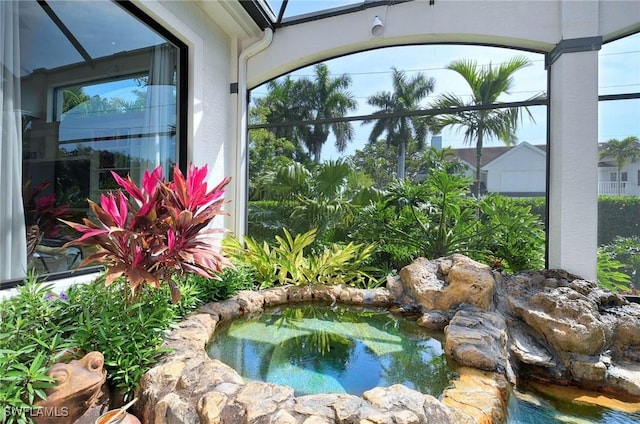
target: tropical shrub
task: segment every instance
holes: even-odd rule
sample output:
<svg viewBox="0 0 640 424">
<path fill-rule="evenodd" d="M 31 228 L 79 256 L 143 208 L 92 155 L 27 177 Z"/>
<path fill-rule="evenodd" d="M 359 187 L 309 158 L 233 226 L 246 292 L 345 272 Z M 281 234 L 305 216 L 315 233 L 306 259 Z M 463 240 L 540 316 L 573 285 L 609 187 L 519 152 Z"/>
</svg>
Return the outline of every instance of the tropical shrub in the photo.
<svg viewBox="0 0 640 424">
<path fill-rule="evenodd" d="M 519 205 L 510 198 L 495 194 L 490 194 L 482 198 L 480 204 L 482 229 L 479 233 L 479 242 L 487 253 L 483 260 L 488 263 L 497 263 L 507 271 L 516 272 L 527 270 L 540 269 L 544 267 L 545 232 L 542 224 L 536 215 L 532 213 L 530 207 Z"/>
<path fill-rule="evenodd" d="M 419 255 L 418 248 L 405 242 L 402 238 L 395 235 L 411 232 L 415 230 L 414 218 L 411 212 L 406 208 L 398 210 L 386 206 L 384 202 L 378 201 L 360 209 L 349 232 L 349 238 L 357 243 L 367 243 L 375 245 L 375 249 L 372 255 L 372 261 L 376 266 L 392 272 L 400 269 L 409 263 Z"/>
<path fill-rule="evenodd" d="M 226 178 L 209 191 L 206 182 L 207 167 L 200 168 L 190 165 L 186 179 L 176 165 L 173 171 L 173 181 L 164 181 L 161 166 L 150 172 L 146 170 L 139 188 L 129 176 L 126 180 L 113 171 L 114 178 L 130 197 L 125 196 L 122 190 L 101 196 L 99 205 L 89 199 L 89 206 L 95 217 L 96 223 L 85 217 L 82 224 L 66 221 L 62 221 L 83 234 L 77 239 L 70 242 L 64 246 L 86 246 L 97 247 L 97 251 L 82 261 L 80 265 L 101 264 L 106 266 L 106 285 L 110 284 L 123 275 L 129 284 L 124 286 L 134 300 L 144 283 L 159 288 L 164 282 L 170 289 L 171 297 L 174 302 L 180 301 L 180 291 L 174 278 L 193 273 L 209 278 L 215 278 L 222 268 L 231 264 L 219 253 L 219 241 L 215 236 L 223 230 L 207 227 L 215 217 L 222 214 L 224 188 L 231 179 Z"/>
<path fill-rule="evenodd" d="M 506 271 L 515 272 L 526 269 L 536 269 L 544 266 L 544 250 L 545 236 L 542 224 L 529 206 L 524 206 L 510 198 L 494 194 L 482 198 L 479 202 L 469 196 L 470 179 L 460 174 L 450 173 L 443 169 L 433 169 L 424 181 L 416 184 L 406 180 L 393 182 L 389 187 L 383 201 L 362 209 L 356 225 L 350 235 L 352 240 L 360 242 L 364 241 L 377 245 L 374 254 L 376 266 L 399 269 L 417 256 L 434 258 L 456 253 L 465 254 L 472 258 L 486 263 L 497 264 Z"/>
<path fill-rule="evenodd" d="M 425 180 L 417 184 L 406 180 L 397 180 L 389 186 L 379 208 L 386 209 L 387 213 L 383 215 L 384 226 L 375 229 L 379 237 L 392 239 L 396 245 L 410 246 L 415 255 L 433 258 L 447 255 L 454 252 L 469 254 L 474 248 L 472 238 L 476 230 L 475 207 L 473 199 L 467 196 L 468 190 L 471 180 L 460 174 L 451 174 L 443 170 L 434 170 Z M 400 223 L 396 222 L 395 217 L 399 217 Z"/>
<path fill-rule="evenodd" d="M 598 249 L 597 270 L 597 281 L 600 286 L 606 289 L 616 292 L 628 292 L 631 287 L 631 277 L 623 272 L 621 272 L 623 265 L 620 261 L 614 259 L 612 254 L 602 249 Z"/>
<path fill-rule="evenodd" d="M 283 228 L 284 237 L 275 236 L 277 243 L 272 246 L 265 241 L 261 244 L 250 237 L 244 238 L 245 248 L 236 238 L 226 238 L 223 244 L 225 253 L 229 255 L 235 262 L 250 266 L 261 288 L 290 284 L 298 285 L 313 284 L 344 284 L 368 286 L 374 278 L 370 273 L 375 270 L 366 265 L 374 246 L 350 243 L 343 245 L 334 244 L 330 246 L 326 246 L 316 253 L 305 251 L 314 242 L 317 232 L 313 229 L 305 233 L 294 236 L 285 228 Z"/>
<path fill-rule="evenodd" d="M 632 236 L 630 237 L 616 237 L 613 241 L 608 244 L 601 246 L 598 251 L 598 260 L 599 266 L 608 259 L 617 261 L 619 264 L 615 271 L 625 274 L 629 277 L 629 281 L 624 283 L 627 284 L 626 290 L 636 290 L 640 289 L 640 236 Z"/>
<path fill-rule="evenodd" d="M 249 235 L 255 239 L 270 242 L 273 233 L 284 227 L 297 234 L 305 233 L 314 228 L 317 233 L 312 247 L 317 247 L 336 242 L 345 242 L 347 231 L 354 223 L 356 212 L 362 206 L 380 197 L 380 193 L 372 187 L 374 182 L 365 175 L 354 171 L 349 163 L 340 160 L 306 166 L 300 163 L 294 163 L 277 169 L 265 175 L 254 183 L 259 186 L 262 199 L 258 202 L 251 202 L 249 212 L 250 231 Z"/>
</svg>

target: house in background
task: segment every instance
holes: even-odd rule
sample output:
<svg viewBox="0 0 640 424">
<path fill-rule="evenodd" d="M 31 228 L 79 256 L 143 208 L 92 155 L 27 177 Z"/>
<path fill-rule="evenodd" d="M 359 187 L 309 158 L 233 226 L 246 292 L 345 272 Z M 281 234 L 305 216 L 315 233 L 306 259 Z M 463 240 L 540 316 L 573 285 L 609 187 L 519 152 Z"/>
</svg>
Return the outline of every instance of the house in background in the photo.
<svg viewBox="0 0 640 424">
<path fill-rule="evenodd" d="M 544 196 L 546 191 L 546 145 L 532 145 L 526 141 L 514 146 L 506 146 L 486 147 L 482 148 L 481 163 L 481 192 L 498 193 L 513 197 Z M 452 149 L 455 156 L 468 167 L 468 175 L 475 178 L 476 148 L 468 148 Z"/>
<path fill-rule="evenodd" d="M 618 170 L 616 164 L 615 158 L 608 158 L 606 157 L 598 162 L 598 195 L 605 195 L 636 196 L 640 195 L 640 160 L 633 162 L 630 161 L 620 169 L 620 176 L 618 182 Z M 607 143 L 600 143 L 599 147 L 600 151 Z"/>
<path fill-rule="evenodd" d="M 513 197 L 544 196 L 546 191 L 546 181 L 547 145 L 532 145 L 526 141 L 514 146 L 483 147 L 481 161 L 481 189 L 483 193 L 498 193 Z M 640 195 L 640 161 L 629 162 L 620 171 L 620 181 L 618 181 L 618 172 L 614 158 L 603 158 L 598 164 L 598 195 L 606 195 L 635 196 Z M 467 175 L 475 179 L 475 147 L 467 148 L 453 149 L 454 156 L 468 167 Z M 607 143 L 600 143 L 599 148 L 602 149 Z"/>
</svg>

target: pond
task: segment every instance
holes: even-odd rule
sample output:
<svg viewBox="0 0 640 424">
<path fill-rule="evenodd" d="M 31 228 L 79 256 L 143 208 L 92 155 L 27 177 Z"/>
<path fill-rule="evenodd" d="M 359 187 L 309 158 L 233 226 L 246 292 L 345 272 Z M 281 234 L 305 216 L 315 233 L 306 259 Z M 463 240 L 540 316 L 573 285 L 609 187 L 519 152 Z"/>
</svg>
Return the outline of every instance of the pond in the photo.
<svg viewBox="0 0 640 424">
<path fill-rule="evenodd" d="M 220 324 L 207 350 L 211 358 L 218 359 L 235 369 L 247 381 L 256 380 L 292 387 L 296 396 L 323 393 L 348 393 L 358 396 L 375 387 L 400 384 L 438 398 L 457 376 L 455 364 L 447 359 L 443 347 L 443 334 L 426 330 L 412 321 L 390 313 L 387 309 L 337 305 L 304 304 L 300 305 L 265 309 L 263 313 Z M 506 424 L 545 424 L 562 423 L 585 424 L 640 424 L 640 412 L 622 412 L 600 407 L 573 403 L 535 394 L 533 390 L 522 391 L 513 389 L 508 403 Z"/>
<path fill-rule="evenodd" d="M 456 376 L 455 369 L 444 354 L 442 333 L 430 332 L 420 327 L 414 322 L 392 314 L 385 309 L 319 305 L 313 304 L 268 309 L 260 315 L 236 320 L 218 328 L 208 351 L 210 357 L 221 360 L 236 370 L 247 380 L 258 380 L 292 387 L 296 395 L 324 393 L 347 393 L 359 396 L 364 392 L 375 387 L 399 384 L 438 397 Z"/>
<path fill-rule="evenodd" d="M 549 424 L 560 423 L 583 424 L 640 424 L 640 413 L 624 412 L 592 405 L 579 404 L 568 401 L 561 401 L 540 395 L 536 395 L 531 391 L 522 392 L 514 390 L 509 399 L 507 424 Z"/>
</svg>

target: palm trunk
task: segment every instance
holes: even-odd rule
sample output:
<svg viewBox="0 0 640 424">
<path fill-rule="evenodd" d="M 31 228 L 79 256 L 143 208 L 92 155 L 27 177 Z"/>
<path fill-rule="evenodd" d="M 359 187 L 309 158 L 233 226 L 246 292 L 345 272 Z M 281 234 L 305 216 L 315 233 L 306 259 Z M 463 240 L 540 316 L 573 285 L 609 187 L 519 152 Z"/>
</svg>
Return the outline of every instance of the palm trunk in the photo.
<svg viewBox="0 0 640 424">
<path fill-rule="evenodd" d="M 321 155 L 321 149 L 322 145 L 320 144 L 314 144 L 314 153 L 313 151 L 314 158 L 314 162 L 316 163 L 320 163 Z"/>
<path fill-rule="evenodd" d="M 399 180 L 403 180 L 405 176 L 405 167 L 406 145 L 406 141 L 401 139 L 399 143 L 398 160 L 397 173 L 397 177 Z"/>
<path fill-rule="evenodd" d="M 481 186 L 481 158 L 483 143 L 483 135 L 482 131 L 478 131 L 478 138 L 476 146 L 476 188 L 475 192 L 476 198 L 480 198 Z"/>
<path fill-rule="evenodd" d="M 617 171 L 617 195 L 620 196 L 621 194 L 621 168 L 618 168 Z"/>
</svg>

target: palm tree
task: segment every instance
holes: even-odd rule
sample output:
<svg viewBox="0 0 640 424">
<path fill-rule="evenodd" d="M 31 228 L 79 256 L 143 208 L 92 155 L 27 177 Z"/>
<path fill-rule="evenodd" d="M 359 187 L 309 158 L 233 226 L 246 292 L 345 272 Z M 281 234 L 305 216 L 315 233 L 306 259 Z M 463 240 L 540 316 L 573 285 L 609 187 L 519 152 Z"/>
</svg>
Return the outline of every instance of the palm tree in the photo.
<svg viewBox="0 0 640 424">
<path fill-rule="evenodd" d="M 368 104 L 380 108 L 373 114 L 376 118 L 363 121 L 363 125 L 375 122 L 368 140 L 369 144 L 374 144 L 383 133 L 387 133 L 387 143 L 398 147 L 397 179 L 404 179 L 405 173 L 405 165 L 406 147 L 409 140 L 415 141 L 419 150 L 423 147 L 428 133 L 429 125 L 426 117 L 404 116 L 391 115 L 399 112 L 404 113 L 418 110 L 420 101 L 434 90 L 435 79 L 425 77 L 421 72 L 409 80 L 404 71 L 400 71 L 393 67 L 392 81 L 393 87 L 393 92 L 380 92 L 368 98 Z"/>
<path fill-rule="evenodd" d="M 328 65 L 321 63 L 314 66 L 315 79 L 311 80 L 307 78 L 295 80 L 288 76 L 281 80 L 275 80 L 268 83 L 267 87 L 269 91 L 266 97 L 256 101 L 256 106 L 266 107 L 269 111 L 267 118 L 267 123 L 284 123 L 288 122 L 342 118 L 350 111 L 356 109 L 357 103 L 352 93 L 347 90 L 351 84 L 351 77 L 345 74 L 338 77 L 331 78 Z M 353 139 L 354 133 L 352 126 L 349 122 L 339 122 L 292 126 L 288 125 L 276 127 L 272 130 L 277 137 L 286 138 L 298 146 L 302 144 L 307 148 L 316 163 L 320 162 L 322 148 L 332 131 L 336 139 L 336 147 L 341 153 L 346 147 L 347 143 Z"/>
<path fill-rule="evenodd" d="M 300 121 L 304 119 L 304 111 L 302 107 L 302 83 L 298 80 L 294 80 L 289 75 L 284 78 L 270 81 L 267 85 L 268 95 L 255 101 L 255 106 L 252 110 L 260 110 L 263 115 L 260 119 L 268 123 L 281 123 L 293 121 Z M 296 152 L 302 152 L 302 146 L 304 137 L 304 133 L 301 126 L 277 126 L 270 129 L 276 138 L 283 138 L 292 142 L 296 147 Z"/>
<path fill-rule="evenodd" d="M 304 118 L 312 120 L 343 118 L 348 112 L 357 109 L 357 103 L 352 93 L 347 90 L 351 84 L 351 77 L 346 74 L 334 78 L 330 76 L 328 65 L 321 63 L 314 66 L 315 80 L 304 79 L 300 80 L 302 97 L 301 95 Z M 350 122 L 341 121 L 328 124 L 312 124 L 305 127 L 305 144 L 317 163 L 320 161 L 322 147 L 327 140 L 329 133 L 333 132 L 336 139 L 335 144 L 338 151 L 342 152 L 346 148 L 347 142 L 353 139 L 354 131 Z"/>
<path fill-rule="evenodd" d="M 452 61 L 446 68 L 456 72 L 465 79 L 472 92 L 470 99 L 466 100 L 460 96 L 450 93 L 441 95 L 431 107 L 438 109 L 463 108 L 470 106 L 489 106 L 494 105 L 502 94 L 508 94 L 513 84 L 513 74 L 517 71 L 530 65 L 530 61 L 525 57 L 519 56 L 513 58 L 497 67 L 489 66 L 482 66 L 471 60 Z M 476 143 L 476 197 L 480 195 L 481 158 L 484 141 L 494 137 L 502 141 L 508 146 L 514 144 L 517 140 L 515 133 L 518 125 L 521 120 L 520 108 L 514 107 L 501 109 L 485 109 L 461 111 L 439 116 L 433 126 L 434 131 L 438 132 L 446 127 L 456 127 L 464 132 L 464 141 L 468 144 Z M 525 107 L 530 119 L 533 120 L 530 111 Z"/>
<path fill-rule="evenodd" d="M 620 183 L 621 171 L 624 166 L 630 162 L 636 162 L 640 157 L 640 146 L 639 139 L 634 136 L 629 136 L 622 140 L 612 139 L 605 143 L 599 153 L 599 159 L 612 158 L 615 160 L 617 171 L 617 194 L 621 195 L 621 187 Z"/>
</svg>

